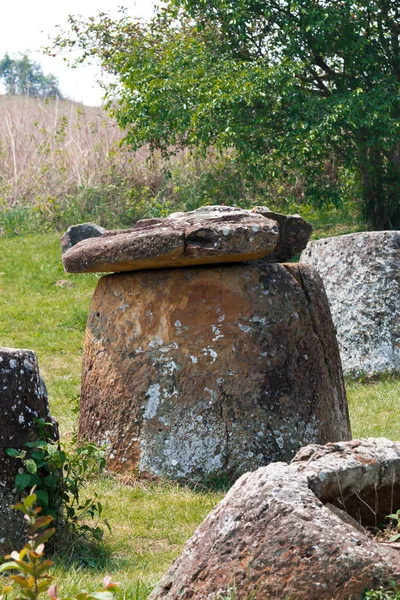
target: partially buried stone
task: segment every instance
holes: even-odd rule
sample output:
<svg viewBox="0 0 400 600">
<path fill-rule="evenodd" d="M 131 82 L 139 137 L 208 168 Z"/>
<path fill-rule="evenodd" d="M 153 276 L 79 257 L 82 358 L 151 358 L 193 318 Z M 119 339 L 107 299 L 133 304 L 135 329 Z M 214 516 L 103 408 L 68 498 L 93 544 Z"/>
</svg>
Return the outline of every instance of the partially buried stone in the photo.
<svg viewBox="0 0 400 600">
<path fill-rule="evenodd" d="M 6 448 L 23 449 L 25 443 L 37 439 L 38 432 L 34 420 L 42 418 L 50 424 L 47 430 L 47 434 L 57 440 L 58 435 L 57 424 L 50 416 L 46 388 L 39 374 L 37 359 L 33 351 L 20 349 L 0 348 L 0 409 L 1 415 L 0 440 L 0 552 L 16 544 L 20 544 L 25 526 L 20 515 L 10 507 L 20 499 L 15 491 L 15 477 L 22 462 L 7 455 Z"/>
<path fill-rule="evenodd" d="M 94 223 L 88 222 L 89 223 L 84 223 L 70 226 L 67 230 L 63 235 L 61 239 L 61 245 L 63 254 L 78 243 L 83 240 L 90 238 L 98 237 L 102 235 L 106 230 L 102 227 Z"/>
<path fill-rule="evenodd" d="M 109 275 L 100 280 L 92 301 L 85 340 L 79 427 L 80 436 L 109 447 L 109 466 L 114 470 L 137 469 L 144 473 L 202 481 L 212 476 L 227 477 L 232 481 L 243 473 L 275 460 L 290 460 L 301 445 L 351 438 L 345 391 L 335 335 L 323 286 L 317 272 L 305 266 L 258 263 L 163 270 Z"/>
<path fill-rule="evenodd" d="M 149 219 L 140 221 L 130 230 L 108 231 L 99 238 L 82 241 L 63 255 L 64 268 L 68 272 L 115 272 L 216 263 L 238 262 L 255 260 L 274 252 L 279 241 L 279 232 L 277 222 L 260 214 L 232 207 L 218 206 L 208 206 L 186 213 L 174 213 L 164 219 Z"/>
</svg>

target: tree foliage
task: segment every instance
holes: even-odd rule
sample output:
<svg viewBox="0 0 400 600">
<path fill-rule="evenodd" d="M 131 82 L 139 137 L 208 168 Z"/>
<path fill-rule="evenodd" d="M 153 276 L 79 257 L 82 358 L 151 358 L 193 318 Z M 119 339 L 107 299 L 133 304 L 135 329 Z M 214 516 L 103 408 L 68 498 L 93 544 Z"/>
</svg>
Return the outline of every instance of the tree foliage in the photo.
<svg viewBox="0 0 400 600">
<path fill-rule="evenodd" d="M 53 74 L 45 75 L 40 65 L 30 59 L 28 55 L 24 54 L 19 58 L 12 58 L 6 53 L 4 57 L 0 61 L 0 80 L 4 85 L 6 93 L 10 95 L 25 95 L 42 98 L 49 97 L 61 97 L 57 78 Z"/>
<path fill-rule="evenodd" d="M 54 42 L 57 47 L 78 46 L 83 50 L 82 61 L 91 56 L 99 57 L 105 70 L 115 76 L 115 81 L 106 88 L 109 101 L 118 100 L 113 109 L 120 126 L 126 131 L 126 140 L 134 149 L 146 144 L 167 152 L 178 145 L 206 148 L 212 145 L 221 149 L 233 148 L 249 170 L 267 178 L 284 178 L 295 171 L 304 177 L 306 198 L 318 204 L 341 198 L 345 178 L 353 177 L 360 192 L 365 217 L 371 229 L 400 229 L 400 0 L 189 0 L 169 0 L 149 24 L 123 17 L 113 22 L 104 13 L 86 23 L 71 18 L 71 31 Z"/>
</svg>

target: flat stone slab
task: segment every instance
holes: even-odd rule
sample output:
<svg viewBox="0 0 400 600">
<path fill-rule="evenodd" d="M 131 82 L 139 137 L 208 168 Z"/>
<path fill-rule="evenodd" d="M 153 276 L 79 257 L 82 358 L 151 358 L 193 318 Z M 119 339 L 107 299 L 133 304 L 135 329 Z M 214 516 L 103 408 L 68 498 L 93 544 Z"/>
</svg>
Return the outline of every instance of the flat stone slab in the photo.
<svg viewBox="0 0 400 600">
<path fill-rule="evenodd" d="M 67 251 L 63 256 L 64 269 L 68 272 L 80 273 L 87 272 L 115 272 L 221 263 L 252 261 L 271 255 L 273 263 L 277 261 L 277 257 L 274 253 L 282 243 L 281 234 L 285 228 L 275 213 L 268 213 L 268 209 L 261 207 L 254 211 L 222 206 L 208 206 L 186 213 L 174 213 L 164 219 L 149 219 L 138 221 L 131 230 L 108 231 L 98 238 L 84 240 Z M 284 254 L 281 249 L 279 256 Z"/>
<path fill-rule="evenodd" d="M 300 451 L 290 464 L 279 462 L 243 475 L 199 527 L 185 546 L 183 551 L 151 594 L 148 600 L 213 600 L 232 597 L 232 589 L 236 590 L 235 598 L 253 598 L 257 600 L 295 599 L 300 600 L 340 600 L 361 599 L 364 591 L 388 584 L 391 579 L 400 582 L 400 554 L 396 544 L 379 543 L 367 529 L 385 522 L 385 517 L 398 507 L 400 484 L 400 444 L 381 438 L 307 446 Z"/>
<path fill-rule="evenodd" d="M 300 261 L 316 268 L 323 280 L 331 309 L 333 321 L 335 325 L 344 372 L 354 376 L 366 375 L 371 376 L 387 373 L 400 373 L 400 231 L 359 232 L 358 233 L 328 238 L 310 242 L 301 256 Z"/>
</svg>

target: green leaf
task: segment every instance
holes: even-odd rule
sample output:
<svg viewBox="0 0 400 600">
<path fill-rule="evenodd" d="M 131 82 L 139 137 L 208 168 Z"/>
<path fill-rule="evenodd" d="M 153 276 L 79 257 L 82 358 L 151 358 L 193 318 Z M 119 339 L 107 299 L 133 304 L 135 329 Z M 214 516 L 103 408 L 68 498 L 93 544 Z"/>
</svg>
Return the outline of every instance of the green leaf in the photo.
<svg viewBox="0 0 400 600">
<path fill-rule="evenodd" d="M 39 544 L 46 543 L 55 533 L 56 529 L 54 528 L 49 528 L 42 532 L 35 540 L 36 545 L 41 545 Z"/>
<path fill-rule="evenodd" d="M 34 531 L 38 531 L 39 529 L 47 526 L 53 522 L 53 518 L 49 515 L 45 515 L 45 516 L 38 517 L 33 525 L 31 526 Z"/>
<path fill-rule="evenodd" d="M 34 460 L 32 459 L 27 459 L 22 462 L 29 473 L 36 474 L 37 472 L 37 466 Z"/>
<path fill-rule="evenodd" d="M 54 475 L 49 475 L 45 477 L 43 481 L 48 487 L 54 489 L 59 485 L 60 481 L 60 477 L 58 477 Z"/>
<path fill-rule="evenodd" d="M 21 454 L 19 450 L 12 448 L 7 448 L 6 451 L 7 455 L 11 457 L 18 458 L 22 455 Z"/>
<path fill-rule="evenodd" d="M 60 450 L 59 451 L 59 446 L 55 444 L 48 444 L 47 447 L 47 451 L 50 457 L 52 457 L 57 454 Z"/>
<path fill-rule="evenodd" d="M 10 570 L 19 570 L 19 568 L 15 561 L 9 561 L 11 562 L 7 562 L 0 565 L 0 572 L 4 572 Z"/>
<path fill-rule="evenodd" d="M 44 592 L 48 590 L 52 583 L 52 578 L 49 577 L 45 579 L 40 581 L 37 586 L 39 594 Z"/>
<path fill-rule="evenodd" d="M 54 564 L 54 562 L 50 560 L 46 560 L 42 562 L 37 566 L 36 567 L 36 576 L 41 576 L 49 570 Z M 47 577 L 49 578 L 47 579 L 51 581 L 51 577 Z"/>
<path fill-rule="evenodd" d="M 37 493 L 33 494 L 31 494 L 24 498 L 23 503 L 24 506 L 29 509 L 32 508 L 35 503 L 37 499 Z"/>
<path fill-rule="evenodd" d="M 18 570 L 26 575 L 32 575 L 33 573 L 33 566 L 28 564 L 27 562 L 19 560 L 14 560 L 14 561 L 7 563 L 4 564 L 0 566 L 0 572 L 10 569 Z"/>
<path fill-rule="evenodd" d="M 398 511 L 397 513 L 388 515 L 384 518 L 393 520 L 398 521 L 400 520 L 400 515 Z"/>
<path fill-rule="evenodd" d="M 20 473 L 16 475 L 15 481 L 16 487 L 18 491 L 22 491 L 26 488 L 31 486 L 33 481 L 31 475 L 28 473 Z"/>
<path fill-rule="evenodd" d="M 36 492 L 37 497 L 40 503 L 45 506 L 48 506 L 49 502 L 49 498 L 48 493 L 46 490 L 37 489 Z"/>
</svg>

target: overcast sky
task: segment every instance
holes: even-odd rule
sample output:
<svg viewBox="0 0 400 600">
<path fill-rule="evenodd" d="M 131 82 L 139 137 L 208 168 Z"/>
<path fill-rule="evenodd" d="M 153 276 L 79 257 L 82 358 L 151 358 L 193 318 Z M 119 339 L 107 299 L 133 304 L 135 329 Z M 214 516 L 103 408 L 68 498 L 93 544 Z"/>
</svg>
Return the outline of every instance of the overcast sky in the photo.
<svg viewBox="0 0 400 600">
<path fill-rule="evenodd" d="M 108 12 L 113 16 L 118 16 L 118 9 L 121 5 L 127 8 L 130 15 L 147 18 L 152 15 L 153 0 L 86 0 L 0 0 L 0 60 L 7 51 L 11 55 L 28 52 L 33 59 L 41 64 L 45 74 L 52 73 L 59 78 L 61 91 L 65 96 L 88 105 L 97 105 L 101 103 L 101 88 L 95 83 L 100 71 L 94 67 L 84 65 L 76 69 L 71 69 L 67 67 L 62 59 L 43 56 L 40 49 L 48 44 L 49 35 L 57 35 L 56 25 L 67 27 L 67 19 L 70 14 L 87 17 L 96 15 L 99 11 Z"/>
</svg>

